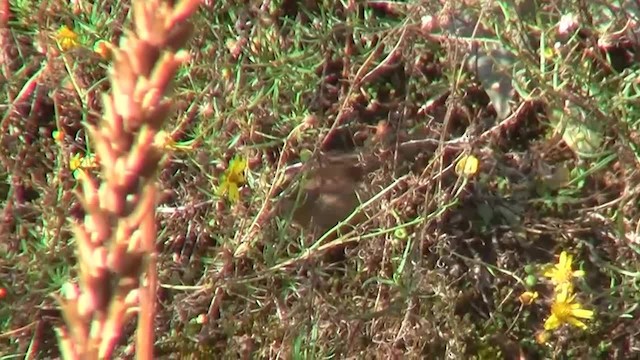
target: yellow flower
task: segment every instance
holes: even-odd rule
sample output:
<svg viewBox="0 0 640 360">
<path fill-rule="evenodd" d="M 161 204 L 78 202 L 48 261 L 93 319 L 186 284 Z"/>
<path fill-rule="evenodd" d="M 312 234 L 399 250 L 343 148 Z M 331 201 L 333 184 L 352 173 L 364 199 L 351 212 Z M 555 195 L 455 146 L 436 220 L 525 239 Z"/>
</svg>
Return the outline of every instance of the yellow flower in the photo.
<svg viewBox="0 0 640 360">
<path fill-rule="evenodd" d="M 62 51 L 66 51 L 76 47 L 79 45 L 78 39 L 78 35 L 72 30 L 65 25 L 60 28 L 56 33 L 55 37 Z"/>
<path fill-rule="evenodd" d="M 531 305 L 539 296 L 538 292 L 524 291 L 519 297 L 520 302 L 524 305 Z"/>
<path fill-rule="evenodd" d="M 87 169 L 92 169 L 98 167 L 98 161 L 94 155 L 90 155 L 86 157 L 79 153 L 72 155 L 69 161 L 69 168 L 73 172 L 73 176 L 77 179 L 79 175 L 79 171 Z"/>
<path fill-rule="evenodd" d="M 239 199 L 239 189 L 245 182 L 244 173 L 247 167 L 248 162 L 244 157 L 237 156 L 231 160 L 227 169 L 221 178 L 221 182 L 217 192 L 219 196 L 227 193 L 228 197 L 231 202 L 237 202 Z"/>
<path fill-rule="evenodd" d="M 71 171 L 75 171 L 77 169 L 81 167 L 82 163 L 84 157 L 81 154 L 77 153 L 79 154 L 75 154 L 70 158 L 69 163 L 69 167 Z"/>
<path fill-rule="evenodd" d="M 544 272 L 543 276 L 550 278 L 553 284 L 557 286 L 564 284 L 570 284 L 573 277 L 581 277 L 585 275 L 584 271 L 580 270 L 572 271 L 572 264 L 573 256 L 568 254 L 566 251 L 562 251 L 559 258 L 558 263 L 554 265 L 549 268 Z"/>
<path fill-rule="evenodd" d="M 458 162 L 455 167 L 455 171 L 459 176 L 463 176 L 470 177 L 474 175 L 478 172 L 479 164 L 479 160 L 475 156 L 471 155 L 466 155 L 461 158 Z"/>
<path fill-rule="evenodd" d="M 579 319 L 593 319 L 593 311 L 584 309 L 582 308 L 581 304 L 574 302 L 575 294 L 571 294 L 571 288 L 570 284 L 565 284 L 559 288 L 556 294 L 555 300 L 551 307 L 551 314 L 544 323 L 544 329 L 548 331 L 553 330 L 564 324 L 570 324 L 584 330 L 588 326 Z"/>
</svg>

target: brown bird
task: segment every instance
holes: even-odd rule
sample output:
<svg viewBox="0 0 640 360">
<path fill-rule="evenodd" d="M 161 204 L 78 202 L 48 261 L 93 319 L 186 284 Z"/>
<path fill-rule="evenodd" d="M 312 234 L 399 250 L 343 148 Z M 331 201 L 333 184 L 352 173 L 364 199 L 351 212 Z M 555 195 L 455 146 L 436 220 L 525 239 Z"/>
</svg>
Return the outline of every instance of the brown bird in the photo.
<svg viewBox="0 0 640 360">
<path fill-rule="evenodd" d="M 298 189 L 282 200 L 283 217 L 289 216 L 292 212 L 292 220 L 297 225 L 316 234 L 322 234 L 329 230 L 353 213 L 360 203 L 367 200 L 361 185 L 365 172 L 356 160 L 343 162 L 325 162 L 312 169 L 304 176 Z M 362 220 L 364 214 L 359 214 L 349 223 L 354 224 Z"/>
</svg>

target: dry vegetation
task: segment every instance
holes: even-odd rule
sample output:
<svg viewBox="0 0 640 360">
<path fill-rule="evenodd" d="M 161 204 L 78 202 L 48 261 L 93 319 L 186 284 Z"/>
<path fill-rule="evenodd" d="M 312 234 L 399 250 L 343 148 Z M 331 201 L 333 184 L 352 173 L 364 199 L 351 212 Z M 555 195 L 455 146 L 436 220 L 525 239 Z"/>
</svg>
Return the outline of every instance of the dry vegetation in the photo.
<svg viewBox="0 0 640 360">
<path fill-rule="evenodd" d="M 76 196 L 88 175 L 109 185 L 116 173 L 103 146 L 145 138 L 152 168 L 164 153 L 157 183 L 156 229 L 157 275 L 154 354 L 158 358 L 340 358 L 532 359 L 543 358 L 635 358 L 640 353 L 638 312 L 640 267 L 640 62 L 640 8 L 634 2 L 582 1 L 274 1 L 203 1 L 191 20 L 195 31 L 185 47 L 190 60 L 177 69 L 167 100 L 172 106 L 156 137 L 135 126 L 125 126 L 131 138 L 94 130 L 112 121 L 101 94 L 119 95 L 108 69 L 122 70 L 106 44 L 116 45 L 134 26 L 130 1 L 0 0 L 0 255 L 0 358 L 56 358 L 62 351 L 54 329 L 66 329 L 60 300 L 64 283 L 87 283 L 79 227 L 90 207 Z M 573 275 L 564 300 L 594 311 L 584 329 L 567 323 L 553 329 L 547 318 L 562 315 L 559 285 L 544 276 L 563 250 L 573 256 Z M 136 323 L 123 322 L 114 357 L 133 358 Z M 123 198 L 134 203 L 153 194 L 154 172 L 150 171 Z M 144 271 L 136 267 L 127 286 L 145 288 Z M 178 48 L 168 41 L 161 46 L 170 53 Z M 148 52 L 129 52 L 142 60 Z M 104 286 L 118 290 L 117 281 Z"/>
</svg>

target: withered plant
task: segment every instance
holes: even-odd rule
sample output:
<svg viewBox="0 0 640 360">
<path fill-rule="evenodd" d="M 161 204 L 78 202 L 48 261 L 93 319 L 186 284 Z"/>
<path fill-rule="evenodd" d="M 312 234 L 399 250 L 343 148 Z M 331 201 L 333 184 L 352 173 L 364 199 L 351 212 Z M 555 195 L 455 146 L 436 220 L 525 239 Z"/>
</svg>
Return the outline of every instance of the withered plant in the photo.
<svg viewBox="0 0 640 360">
<path fill-rule="evenodd" d="M 198 8 L 199 0 L 183 0 L 172 6 L 161 0 L 136 0 L 132 4 L 134 30 L 123 37 L 119 49 L 114 50 L 113 65 L 110 71 L 111 93 L 104 96 L 104 115 L 99 124 L 88 128 L 96 156 L 100 159 L 101 169 L 97 178 L 86 172 L 81 173 L 78 197 L 86 213 L 84 220 L 73 224 L 79 267 L 79 285 L 69 284 L 65 287 L 60 301 L 67 326 L 56 329 L 64 358 L 101 359 L 110 358 L 123 335 L 125 326 L 138 314 L 135 348 L 138 358 L 153 358 L 155 305 L 157 280 L 155 244 L 156 238 L 155 208 L 157 196 L 157 174 L 166 151 L 159 143 L 163 142 L 161 130 L 170 112 L 172 101 L 166 97 L 169 85 L 178 67 L 187 60 L 187 54 L 182 50 L 193 31 L 186 19 Z"/>
</svg>

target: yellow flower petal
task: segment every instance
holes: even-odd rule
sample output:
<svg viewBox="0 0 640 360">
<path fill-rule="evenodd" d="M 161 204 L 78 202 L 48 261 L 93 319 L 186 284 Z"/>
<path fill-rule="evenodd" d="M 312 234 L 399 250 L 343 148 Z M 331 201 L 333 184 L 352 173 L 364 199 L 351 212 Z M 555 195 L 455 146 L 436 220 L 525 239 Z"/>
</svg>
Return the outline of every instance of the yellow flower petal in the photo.
<svg viewBox="0 0 640 360">
<path fill-rule="evenodd" d="M 230 161 L 228 172 L 228 175 L 231 181 L 238 183 L 244 183 L 245 179 L 244 176 L 244 172 L 247 167 L 247 159 L 240 157 L 236 157 Z"/>
<path fill-rule="evenodd" d="M 223 179 L 216 192 L 217 195 L 220 196 L 224 195 L 227 191 L 229 186 L 229 183 Z"/>
<path fill-rule="evenodd" d="M 235 157 L 231 162 L 230 167 L 232 172 L 237 173 L 243 172 L 247 166 L 248 163 L 246 158 L 240 157 Z"/>
<path fill-rule="evenodd" d="M 561 325 L 561 322 L 558 317 L 557 317 L 553 314 L 549 316 L 545 322 L 544 327 L 544 329 L 548 331 L 553 330 L 557 328 Z"/>
<path fill-rule="evenodd" d="M 239 201 L 239 190 L 236 184 L 234 183 L 229 183 L 228 192 L 229 190 L 228 196 L 230 201 L 234 203 Z"/>
<path fill-rule="evenodd" d="M 580 308 L 575 308 L 571 313 L 573 317 L 585 319 L 593 319 L 594 313 L 593 311 Z M 576 305 L 581 306 L 578 304 L 573 304 Z"/>
<path fill-rule="evenodd" d="M 565 303 L 570 302 L 573 298 L 572 296 L 570 300 L 570 297 L 573 290 L 573 286 L 569 283 L 563 283 L 556 287 L 556 293 L 555 302 L 558 303 Z"/>
<path fill-rule="evenodd" d="M 475 156 L 471 155 L 466 155 L 461 158 L 458 162 L 455 167 L 455 172 L 460 176 L 464 176 L 469 177 L 474 175 L 478 172 L 479 164 L 479 160 Z"/>
<path fill-rule="evenodd" d="M 60 28 L 56 33 L 55 37 L 62 51 L 66 51 L 78 46 L 78 36 L 75 32 L 65 25 Z"/>
<path fill-rule="evenodd" d="M 567 322 L 572 325 L 577 327 L 583 330 L 587 329 L 587 325 L 583 322 L 575 318 L 571 317 L 569 317 L 568 319 L 567 317 Z"/>
<path fill-rule="evenodd" d="M 571 265 L 572 257 L 573 256 L 568 255 L 566 251 L 562 251 L 560 255 L 558 263 L 558 267 L 562 268 L 566 268 L 568 263 L 569 267 Z"/>
<path fill-rule="evenodd" d="M 226 191 L 230 202 L 237 202 L 239 199 L 239 188 L 246 182 L 244 174 L 246 170 L 248 162 L 244 157 L 236 156 L 231 160 L 227 169 L 222 176 L 220 186 L 217 193 L 222 194 Z"/>
</svg>

